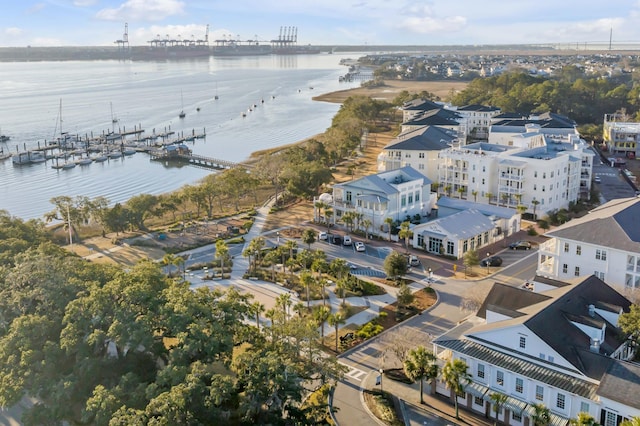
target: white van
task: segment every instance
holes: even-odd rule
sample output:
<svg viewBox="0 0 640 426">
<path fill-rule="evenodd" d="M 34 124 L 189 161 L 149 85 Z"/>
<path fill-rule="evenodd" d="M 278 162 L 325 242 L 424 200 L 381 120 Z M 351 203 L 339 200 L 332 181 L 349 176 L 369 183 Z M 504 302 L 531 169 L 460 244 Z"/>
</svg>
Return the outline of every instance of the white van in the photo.
<svg viewBox="0 0 640 426">
<path fill-rule="evenodd" d="M 345 235 L 343 239 L 343 245 L 346 246 L 350 246 L 352 245 L 352 241 L 350 236 L 346 235 Z"/>
</svg>

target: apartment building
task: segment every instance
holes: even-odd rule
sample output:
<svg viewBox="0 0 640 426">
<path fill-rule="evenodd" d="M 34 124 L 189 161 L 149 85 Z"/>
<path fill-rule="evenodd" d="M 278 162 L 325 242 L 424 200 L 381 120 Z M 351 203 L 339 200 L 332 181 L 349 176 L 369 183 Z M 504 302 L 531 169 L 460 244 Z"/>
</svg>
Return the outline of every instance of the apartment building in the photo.
<svg viewBox="0 0 640 426">
<path fill-rule="evenodd" d="M 630 158 L 636 158 L 640 153 L 638 150 L 640 139 L 640 122 L 630 122 L 627 116 L 620 114 L 605 114 L 603 126 L 603 138 L 608 150 L 612 153 L 616 154 L 620 153 Z"/>
<path fill-rule="evenodd" d="M 565 116 L 555 113 L 547 112 L 537 115 L 533 115 L 525 116 L 511 113 L 505 114 L 499 114 L 493 117 L 489 132 L 488 142 L 493 144 L 506 145 L 512 145 L 513 137 L 525 133 L 531 129 L 537 129 L 537 132 L 547 136 L 559 139 L 566 139 L 570 137 L 580 138 L 577 129 L 577 123 L 573 120 Z"/>
</svg>

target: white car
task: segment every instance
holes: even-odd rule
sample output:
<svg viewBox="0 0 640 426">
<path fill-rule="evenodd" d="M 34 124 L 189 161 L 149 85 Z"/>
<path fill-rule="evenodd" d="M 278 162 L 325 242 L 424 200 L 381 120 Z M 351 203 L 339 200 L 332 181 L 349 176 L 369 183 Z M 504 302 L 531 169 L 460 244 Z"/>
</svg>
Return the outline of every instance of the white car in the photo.
<svg viewBox="0 0 640 426">
<path fill-rule="evenodd" d="M 352 241 L 350 236 L 346 235 L 343 238 L 343 245 L 346 246 L 350 246 L 352 245 Z"/>
<path fill-rule="evenodd" d="M 328 237 L 327 232 L 319 232 L 318 235 L 318 240 L 327 240 Z"/>
<path fill-rule="evenodd" d="M 355 242 L 355 250 L 359 252 L 365 252 L 366 250 L 365 244 L 362 242 Z"/>
</svg>

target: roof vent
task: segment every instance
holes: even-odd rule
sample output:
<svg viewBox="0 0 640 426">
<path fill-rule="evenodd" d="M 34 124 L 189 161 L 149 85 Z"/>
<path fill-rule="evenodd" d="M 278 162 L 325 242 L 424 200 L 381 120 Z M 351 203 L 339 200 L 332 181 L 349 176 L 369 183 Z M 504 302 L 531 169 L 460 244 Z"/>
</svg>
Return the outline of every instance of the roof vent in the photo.
<svg viewBox="0 0 640 426">
<path fill-rule="evenodd" d="M 591 318 L 595 317 L 595 306 L 592 304 L 591 303 L 588 307 L 589 315 Z"/>
<path fill-rule="evenodd" d="M 590 341 L 590 351 L 595 353 L 599 353 L 600 349 L 600 340 L 596 338 L 591 338 Z"/>
</svg>

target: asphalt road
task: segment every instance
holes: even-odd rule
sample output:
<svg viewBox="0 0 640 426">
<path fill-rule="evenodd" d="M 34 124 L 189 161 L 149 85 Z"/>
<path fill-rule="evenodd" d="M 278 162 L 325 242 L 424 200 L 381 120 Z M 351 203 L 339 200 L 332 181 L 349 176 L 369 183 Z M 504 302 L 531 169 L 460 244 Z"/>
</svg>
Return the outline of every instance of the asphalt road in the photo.
<svg viewBox="0 0 640 426">
<path fill-rule="evenodd" d="M 367 374 L 375 374 L 379 368 L 399 367 L 399 363 L 389 359 L 383 355 L 392 341 L 386 334 L 410 335 L 413 342 L 419 341 L 428 346 L 430 339 L 447 331 L 473 312 L 462 308 L 464 295 L 472 294 L 475 288 L 487 290 L 495 281 L 517 286 L 534 276 L 537 263 L 537 251 L 512 251 L 506 250 L 498 255 L 509 258 L 500 271 L 484 279 L 472 281 L 465 280 L 440 279 L 431 286 L 438 291 L 439 300 L 435 307 L 419 315 L 413 317 L 391 330 L 386 331 L 380 335 L 341 355 L 338 360 L 349 368 L 343 380 L 339 382 L 334 394 L 334 406 L 338 408 L 336 418 L 340 425 L 370 425 L 375 422 L 366 411 L 361 400 L 360 385 Z M 412 413 L 412 421 L 416 416 Z M 430 423 L 429 419 L 424 419 Z"/>
</svg>

